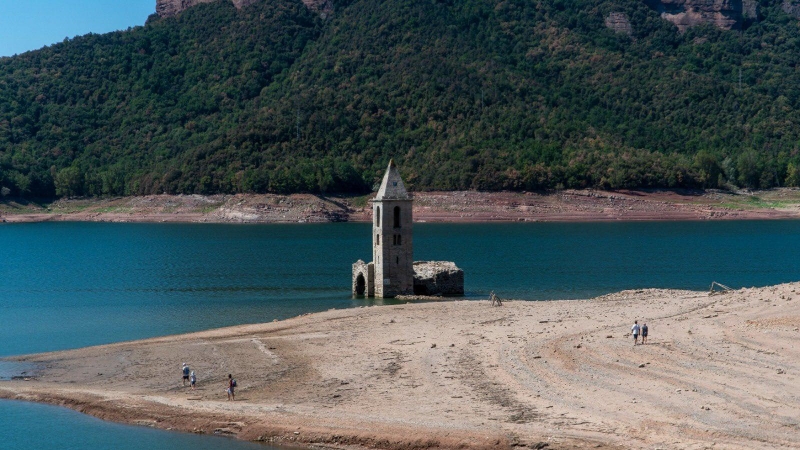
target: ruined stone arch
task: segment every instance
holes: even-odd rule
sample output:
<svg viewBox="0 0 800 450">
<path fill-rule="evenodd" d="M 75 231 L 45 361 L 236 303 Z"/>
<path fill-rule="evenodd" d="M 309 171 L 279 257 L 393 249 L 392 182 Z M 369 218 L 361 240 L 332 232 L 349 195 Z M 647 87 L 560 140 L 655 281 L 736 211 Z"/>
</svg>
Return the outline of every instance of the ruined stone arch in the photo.
<svg viewBox="0 0 800 450">
<path fill-rule="evenodd" d="M 375 294 L 374 267 L 374 263 L 366 263 L 359 259 L 357 262 L 353 264 L 353 275 L 352 294 L 355 296 L 360 296 L 373 297 Z"/>
</svg>

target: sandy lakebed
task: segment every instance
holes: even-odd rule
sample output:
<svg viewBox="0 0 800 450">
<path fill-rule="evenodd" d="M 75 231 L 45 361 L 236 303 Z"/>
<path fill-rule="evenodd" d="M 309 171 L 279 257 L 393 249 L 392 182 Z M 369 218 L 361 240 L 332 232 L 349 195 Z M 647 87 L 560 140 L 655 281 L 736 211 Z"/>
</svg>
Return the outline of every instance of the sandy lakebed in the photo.
<svg viewBox="0 0 800 450">
<path fill-rule="evenodd" d="M 509 301 L 497 308 L 484 301 L 447 301 L 333 310 L 274 322 L 13 358 L 39 367 L 29 378 L 0 382 L 0 397 L 62 405 L 107 420 L 189 432 L 227 435 L 241 439 L 318 448 L 442 449 L 573 448 L 800 448 L 800 345 L 800 282 L 713 295 L 703 292 L 664 290 L 626 291 L 593 299 L 561 301 Z M 648 323 L 650 334 L 648 345 L 634 346 L 629 333 L 634 319 Z M 197 391 L 181 386 L 180 366 L 186 361 L 198 375 Z M 226 402 L 225 381 L 229 372 L 239 381 L 235 402 Z"/>
</svg>

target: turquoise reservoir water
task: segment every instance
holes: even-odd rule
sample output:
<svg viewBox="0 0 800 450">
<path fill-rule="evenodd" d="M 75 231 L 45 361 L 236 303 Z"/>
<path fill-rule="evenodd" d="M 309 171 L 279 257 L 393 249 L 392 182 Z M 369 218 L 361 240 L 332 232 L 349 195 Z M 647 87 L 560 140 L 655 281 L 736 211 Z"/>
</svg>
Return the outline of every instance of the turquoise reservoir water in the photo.
<svg viewBox="0 0 800 450">
<path fill-rule="evenodd" d="M 369 300 L 350 298 L 350 265 L 357 259 L 371 258 L 370 224 L 270 225 L 230 225 L 43 223 L 39 224 L 3 224 L 0 233 L 0 356 L 49 351 L 291 317 L 309 312 L 371 304 Z M 715 280 L 733 287 L 770 285 L 800 279 L 800 221 L 553 224 L 415 224 L 415 259 L 452 260 L 465 270 L 467 297 L 484 298 L 492 289 L 502 297 L 535 300 L 589 297 L 625 289 L 654 287 L 704 290 Z M 43 433 L 33 425 L 67 423 L 58 439 L 70 436 L 79 448 L 106 448 L 104 444 L 92 444 L 94 437 L 109 434 L 141 450 L 155 447 L 188 448 L 214 448 L 218 440 L 205 437 L 206 447 L 180 440 L 187 436 L 106 424 L 64 410 L 0 401 L 0 430 L 15 430 L 15 444 L 0 443 L 3 448 L 36 448 L 44 446 L 35 439 Z M 141 437 L 149 433 L 160 444 L 123 437 L 129 432 Z M 0 367 L 0 377 L 5 376 L 17 369 Z M 40 419 L 30 422 L 25 414 L 33 414 Z M 222 441 L 228 447 L 239 444 Z"/>
<path fill-rule="evenodd" d="M 230 225 L 43 223 L 0 226 L 0 356 L 48 351 L 292 317 L 307 312 L 364 305 L 369 301 L 350 298 L 351 263 L 371 256 L 370 224 L 268 225 Z M 485 297 L 492 289 L 503 297 L 534 300 L 581 298 L 627 289 L 649 287 L 706 289 L 713 280 L 734 287 L 768 285 L 800 279 L 800 221 L 552 224 L 415 224 L 415 259 L 453 260 L 466 272 L 466 290 L 469 297 Z"/>
<path fill-rule="evenodd" d="M 268 447 L 251 443 L 234 441 L 230 439 L 169 432 L 141 427 L 128 426 L 110 423 L 70 410 L 53 406 L 13 401 L 1 401 L 0 406 L 0 426 L 3 431 L 0 447 L 5 450 L 58 449 L 63 450 L 105 449 L 126 450 L 178 449 L 205 450 L 264 450 Z"/>
</svg>

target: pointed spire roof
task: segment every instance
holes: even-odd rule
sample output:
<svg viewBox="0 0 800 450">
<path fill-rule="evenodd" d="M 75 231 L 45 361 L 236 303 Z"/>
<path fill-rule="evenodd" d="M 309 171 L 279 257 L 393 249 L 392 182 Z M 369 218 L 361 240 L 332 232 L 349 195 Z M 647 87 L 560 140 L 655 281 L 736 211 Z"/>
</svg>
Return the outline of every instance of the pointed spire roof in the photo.
<svg viewBox="0 0 800 450">
<path fill-rule="evenodd" d="M 406 189 L 400 175 L 396 165 L 392 159 L 389 163 L 388 167 L 382 181 L 378 194 L 376 195 L 375 200 L 410 200 L 411 198 Z"/>
</svg>

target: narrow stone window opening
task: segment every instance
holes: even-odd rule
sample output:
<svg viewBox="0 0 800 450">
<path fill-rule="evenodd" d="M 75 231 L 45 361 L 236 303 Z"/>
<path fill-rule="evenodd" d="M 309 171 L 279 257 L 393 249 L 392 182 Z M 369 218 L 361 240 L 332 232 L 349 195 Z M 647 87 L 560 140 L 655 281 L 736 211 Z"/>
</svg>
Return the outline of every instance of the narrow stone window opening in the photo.
<svg viewBox="0 0 800 450">
<path fill-rule="evenodd" d="M 380 234 L 376 234 L 376 245 L 380 245 Z"/>
<path fill-rule="evenodd" d="M 401 207 L 397 206 L 394 209 L 394 228 L 400 228 L 400 208 Z"/>
<path fill-rule="evenodd" d="M 396 257 L 396 263 L 399 264 L 399 257 Z"/>
<path fill-rule="evenodd" d="M 377 227 L 380 227 L 381 225 L 381 210 L 379 206 L 376 208 L 375 217 L 375 223 Z"/>
</svg>

